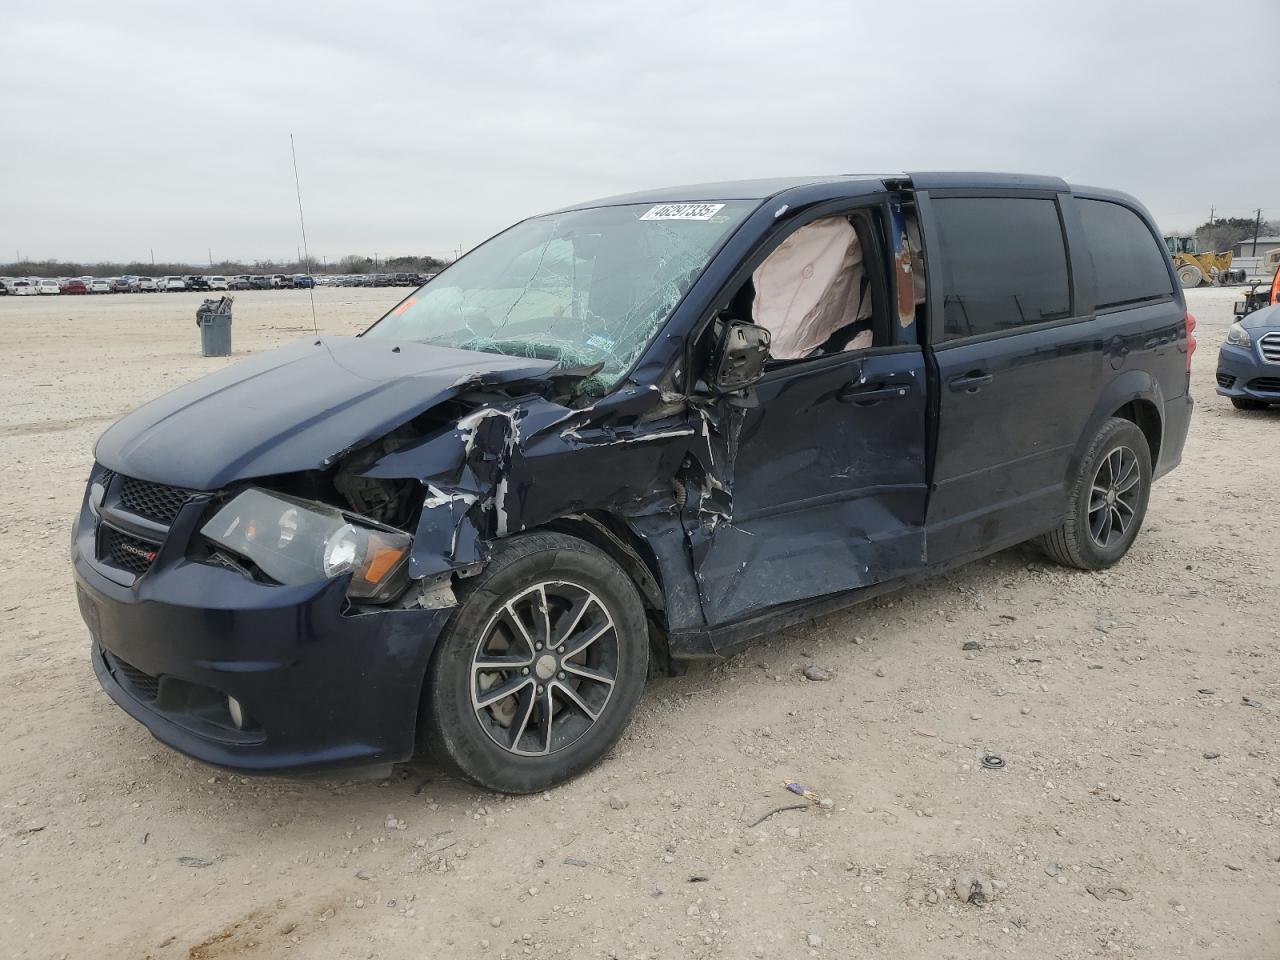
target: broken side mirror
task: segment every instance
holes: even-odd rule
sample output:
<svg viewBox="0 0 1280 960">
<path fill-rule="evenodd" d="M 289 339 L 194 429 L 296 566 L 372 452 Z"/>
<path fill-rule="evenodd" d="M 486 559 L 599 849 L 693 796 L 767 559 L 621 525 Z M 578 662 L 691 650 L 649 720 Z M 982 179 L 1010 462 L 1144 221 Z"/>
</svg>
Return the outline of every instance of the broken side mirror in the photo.
<svg viewBox="0 0 1280 960">
<path fill-rule="evenodd" d="M 723 392 L 735 391 L 751 385 L 763 375 L 769 354 L 771 338 L 767 328 L 744 321 L 728 319 L 722 322 L 722 329 L 713 363 L 713 385 L 716 390 Z"/>
</svg>

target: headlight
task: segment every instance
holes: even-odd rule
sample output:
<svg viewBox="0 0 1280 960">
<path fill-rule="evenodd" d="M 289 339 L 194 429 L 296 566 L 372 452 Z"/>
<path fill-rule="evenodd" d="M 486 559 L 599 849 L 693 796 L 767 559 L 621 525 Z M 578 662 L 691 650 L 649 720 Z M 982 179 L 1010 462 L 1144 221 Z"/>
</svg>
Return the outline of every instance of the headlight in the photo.
<svg viewBox="0 0 1280 960">
<path fill-rule="evenodd" d="M 407 580 L 409 551 L 413 539 L 404 532 L 320 503 L 304 501 L 254 488 L 242 492 L 216 512 L 201 531 L 211 541 L 251 561 L 268 576 L 282 584 L 299 585 L 350 573 L 348 596 L 377 602 L 391 599 L 402 590 Z"/>
<path fill-rule="evenodd" d="M 1239 322 L 1231 324 L 1227 334 L 1226 343 L 1246 348 L 1252 348 L 1252 341 L 1249 334 L 1242 326 Z"/>
</svg>

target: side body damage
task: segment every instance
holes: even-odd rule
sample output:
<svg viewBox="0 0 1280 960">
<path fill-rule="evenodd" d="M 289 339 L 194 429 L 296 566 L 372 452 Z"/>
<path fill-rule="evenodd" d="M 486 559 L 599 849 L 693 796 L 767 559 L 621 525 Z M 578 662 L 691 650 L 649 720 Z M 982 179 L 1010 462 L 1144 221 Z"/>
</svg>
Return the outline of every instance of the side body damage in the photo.
<svg viewBox="0 0 1280 960">
<path fill-rule="evenodd" d="M 496 539 L 552 524 L 573 524 L 615 554 L 628 553 L 644 566 L 631 572 L 662 628 L 673 637 L 741 618 L 764 607 L 865 586 L 921 564 L 922 542 L 914 538 L 886 543 L 876 533 L 896 531 L 918 510 L 914 494 L 886 507 L 884 500 L 841 499 L 823 508 L 753 517 L 750 527 L 735 524 L 735 467 L 744 427 L 763 436 L 786 425 L 762 424 L 759 405 L 748 395 L 695 400 L 665 394 L 656 387 L 627 386 L 579 410 L 539 395 L 495 394 L 480 390 L 463 393 L 456 400 L 475 409 L 434 434 L 372 459 L 366 453 L 357 475 L 373 481 L 416 481 L 424 493 L 415 532 L 410 577 L 420 582 L 419 601 L 424 607 L 452 604 L 452 583 L 479 570 Z M 828 438 L 825 444 L 797 452 L 805 461 L 825 463 L 835 481 L 867 466 L 840 459 L 873 452 Z M 676 658 L 711 654 L 713 649 L 676 642 L 670 652 Z M 778 462 L 765 478 L 784 485 L 798 464 Z M 923 478 L 923 451 L 914 459 Z M 867 560 L 878 550 L 874 572 Z"/>
</svg>

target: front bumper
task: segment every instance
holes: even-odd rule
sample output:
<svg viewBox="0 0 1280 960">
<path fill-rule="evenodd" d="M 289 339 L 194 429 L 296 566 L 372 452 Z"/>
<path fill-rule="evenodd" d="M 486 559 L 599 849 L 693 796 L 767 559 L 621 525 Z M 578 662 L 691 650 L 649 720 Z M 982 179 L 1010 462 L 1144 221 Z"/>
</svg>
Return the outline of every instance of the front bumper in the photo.
<svg viewBox="0 0 1280 960">
<path fill-rule="evenodd" d="M 344 578 L 296 588 L 254 583 L 236 571 L 191 561 L 166 542 L 149 569 L 129 587 L 110 577 L 95 558 L 94 516 L 86 506 L 73 533 L 72 560 L 80 609 L 92 637 L 94 671 L 109 696 L 162 742 L 194 758 L 221 766 L 259 771 L 400 762 L 412 757 L 424 673 L 450 609 L 391 610 L 354 614 L 347 611 Z M 227 708 L 227 696 L 236 698 L 250 722 L 237 729 Z M 174 528 L 190 526 L 180 517 Z"/>
<path fill-rule="evenodd" d="M 1246 398 L 1265 402 L 1280 403 L 1280 364 L 1267 362 L 1259 355 L 1256 343 L 1249 348 L 1224 343 L 1220 349 L 1216 374 L 1216 391 L 1219 395 L 1231 398 Z"/>
</svg>

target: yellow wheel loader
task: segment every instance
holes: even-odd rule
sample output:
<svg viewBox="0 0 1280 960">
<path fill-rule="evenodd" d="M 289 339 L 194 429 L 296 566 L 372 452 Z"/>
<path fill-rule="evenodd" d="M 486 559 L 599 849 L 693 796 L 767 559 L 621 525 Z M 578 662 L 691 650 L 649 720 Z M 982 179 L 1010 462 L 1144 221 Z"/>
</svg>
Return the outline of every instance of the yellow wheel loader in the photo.
<svg viewBox="0 0 1280 960">
<path fill-rule="evenodd" d="M 1232 261 L 1232 253 L 1228 251 L 1223 253 L 1198 253 L 1196 237 L 1184 236 L 1166 236 L 1164 240 L 1174 264 L 1180 285 L 1184 288 L 1191 288 L 1206 284 L 1214 284 L 1224 282 Z"/>
</svg>

